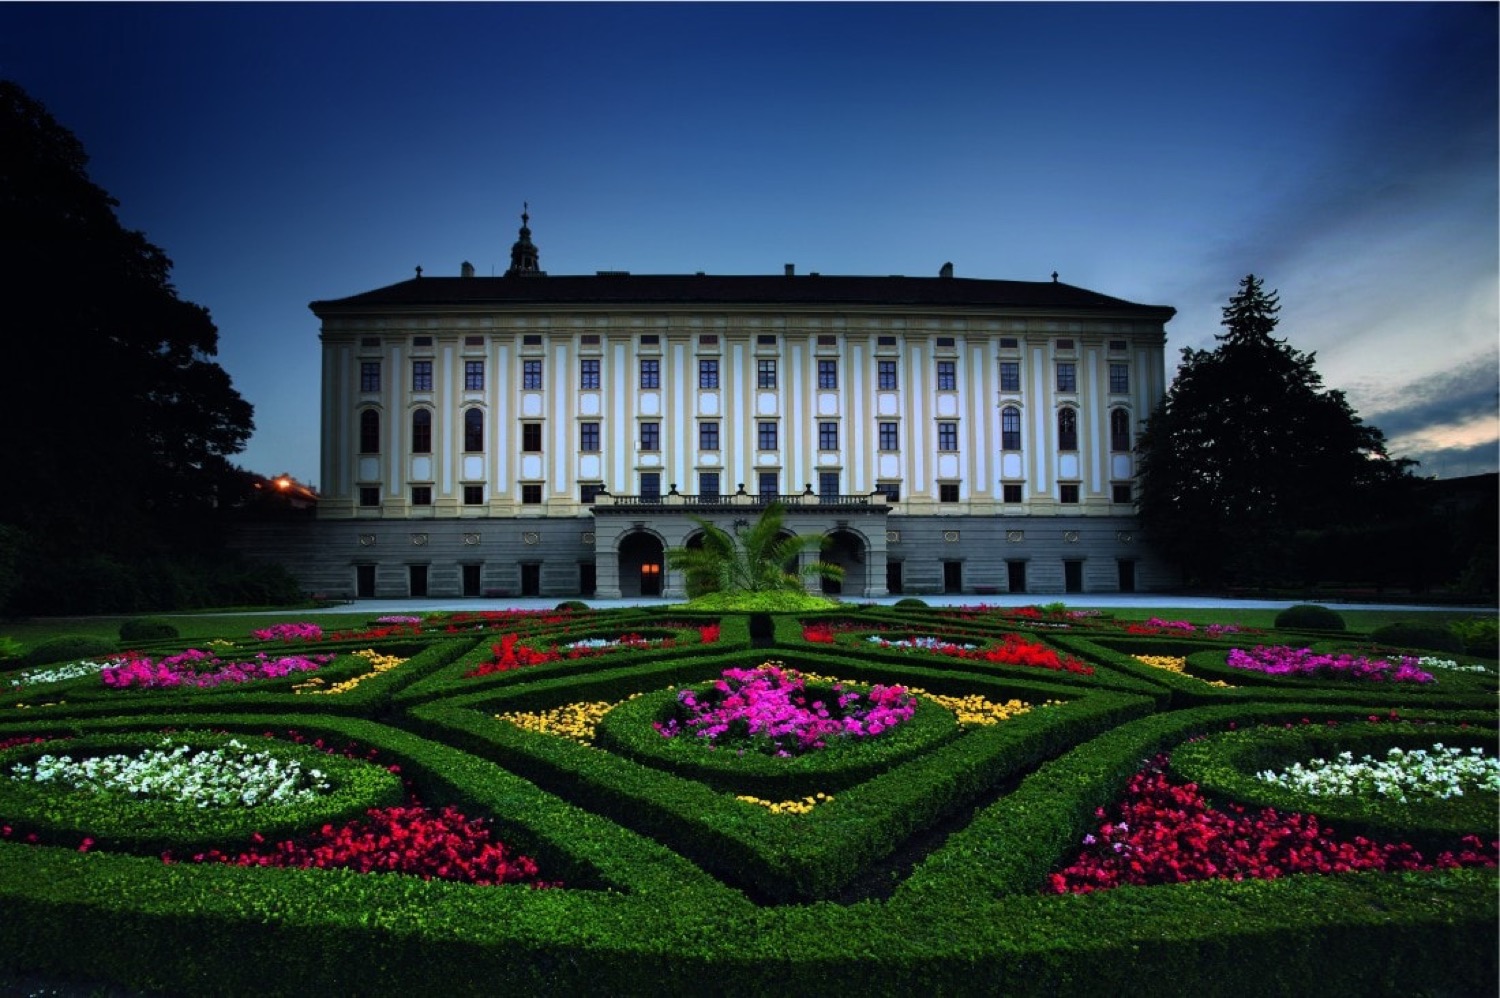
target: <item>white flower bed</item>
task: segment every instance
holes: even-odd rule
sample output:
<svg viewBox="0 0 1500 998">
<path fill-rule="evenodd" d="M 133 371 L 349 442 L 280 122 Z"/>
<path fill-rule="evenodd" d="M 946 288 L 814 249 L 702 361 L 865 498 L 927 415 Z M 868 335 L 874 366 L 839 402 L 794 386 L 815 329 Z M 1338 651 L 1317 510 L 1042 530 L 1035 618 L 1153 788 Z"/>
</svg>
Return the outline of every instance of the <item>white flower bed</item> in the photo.
<svg viewBox="0 0 1500 998">
<path fill-rule="evenodd" d="M 61 789 L 124 794 L 134 798 L 193 804 L 200 808 L 254 806 L 260 804 L 289 804 L 307 800 L 330 791 L 331 785 L 320 770 L 305 767 L 297 760 L 280 759 L 267 752 L 250 752 L 244 744 L 233 739 L 221 748 L 197 750 L 186 744 L 176 744 L 167 736 L 157 748 L 133 755 L 119 754 L 74 760 L 69 756 L 42 755 L 32 765 L 16 764 L 9 774 L 12 778 L 56 785 Z"/>
<path fill-rule="evenodd" d="M 1356 761 L 1350 751 L 1341 752 L 1335 760 L 1315 759 L 1306 764 L 1295 763 L 1282 773 L 1267 770 L 1256 774 L 1260 780 L 1313 796 L 1375 796 L 1403 803 L 1411 799 L 1431 798 L 1448 799 L 1470 792 L 1500 792 L 1500 761 L 1476 747 L 1466 751 L 1436 743 L 1430 750 L 1391 748 L 1382 760 L 1366 755 Z"/>
<path fill-rule="evenodd" d="M 101 661 L 83 660 L 76 662 L 39 670 L 23 672 L 10 680 L 10 686 L 15 687 L 55 682 L 93 675 L 97 675 L 105 669 L 118 663 L 109 660 Z"/>
<path fill-rule="evenodd" d="M 936 650 L 946 648 L 957 648 L 963 650 L 972 650 L 979 647 L 975 644 L 958 642 L 929 636 L 914 637 L 908 639 L 888 640 L 877 635 L 867 637 L 868 641 L 884 648 L 912 648 L 926 650 Z"/>
<path fill-rule="evenodd" d="M 1454 660 L 1425 656 L 1417 660 L 1419 666 L 1424 669 L 1436 668 L 1450 671 L 1486 673 L 1492 671 L 1486 666 L 1481 664 L 1461 665 Z"/>
</svg>

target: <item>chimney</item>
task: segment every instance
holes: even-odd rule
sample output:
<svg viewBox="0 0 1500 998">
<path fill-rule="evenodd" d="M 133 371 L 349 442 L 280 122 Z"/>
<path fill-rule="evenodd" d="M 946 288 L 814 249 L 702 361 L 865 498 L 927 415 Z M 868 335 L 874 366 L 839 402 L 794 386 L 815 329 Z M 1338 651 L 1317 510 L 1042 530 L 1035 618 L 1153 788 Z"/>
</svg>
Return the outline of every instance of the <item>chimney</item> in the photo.
<svg viewBox="0 0 1500 998">
<path fill-rule="evenodd" d="M 941 267 L 939 276 L 942 278 L 953 278 L 953 264 L 950 262 L 946 262 Z"/>
<path fill-rule="evenodd" d="M 471 278 L 475 276 L 475 268 L 470 262 L 464 261 L 461 265 L 461 276 L 465 278 Z"/>
<path fill-rule="evenodd" d="M 784 272 L 785 276 L 790 277 L 795 275 L 795 263 L 788 263 L 784 265 Z"/>
</svg>

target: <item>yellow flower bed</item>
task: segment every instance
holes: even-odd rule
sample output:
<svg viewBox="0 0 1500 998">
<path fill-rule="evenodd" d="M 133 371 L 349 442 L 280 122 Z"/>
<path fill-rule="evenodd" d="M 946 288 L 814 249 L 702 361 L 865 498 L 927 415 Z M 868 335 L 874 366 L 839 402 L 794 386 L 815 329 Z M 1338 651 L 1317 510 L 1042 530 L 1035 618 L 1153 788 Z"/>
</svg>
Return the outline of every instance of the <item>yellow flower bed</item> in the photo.
<svg viewBox="0 0 1500 998">
<path fill-rule="evenodd" d="M 494 715 L 497 719 L 511 723 L 528 731 L 565 737 L 585 745 L 593 745 L 596 724 L 613 708 L 624 701 L 598 701 L 567 704 L 549 710 L 533 712 L 511 712 Z"/>
<path fill-rule="evenodd" d="M 952 696 L 935 694 L 914 686 L 904 686 L 912 694 L 924 697 L 955 713 L 959 724 L 966 727 L 993 725 L 1028 712 L 1035 706 L 1014 698 L 1002 703 L 990 702 L 981 695 Z M 861 685 L 851 681 L 809 673 L 801 673 L 807 681 L 823 684 Z"/>
<path fill-rule="evenodd" d="M 1134 655 L 1136 660 L 1154 668 L 1159 668 L 1192 678 L 1185 668 L 1186 662 L 1186 657 L 1139 655 Z M 1233 688 L 1232 684 L 1219 680 L 1199 680 L 1211 686 L 1222 688 Z"/>
<path fill-rule="evenodd" d="M 736 795 L 736 800 L 766 808 L 773 814 L 786 814 L 799 815 L 808 813 L 819 804 L 830 802 L 835 798 L 822 792 L 796 800 L 773 802 L 752 796 L 744 795 Z"/>
<path fill-rule="evenodd" d="M 322 678 L 314 676 L 302 683 L 293 685 L 294 691 L 299 694 L 333 695 L 347 692 L 369 678 L 391 670 L 405 663 L 407 659 L 379 653 L 372 649 L 366 649 L 353 653 L 370 661 L 372 670 L 330 686 Z"/>
</svg>

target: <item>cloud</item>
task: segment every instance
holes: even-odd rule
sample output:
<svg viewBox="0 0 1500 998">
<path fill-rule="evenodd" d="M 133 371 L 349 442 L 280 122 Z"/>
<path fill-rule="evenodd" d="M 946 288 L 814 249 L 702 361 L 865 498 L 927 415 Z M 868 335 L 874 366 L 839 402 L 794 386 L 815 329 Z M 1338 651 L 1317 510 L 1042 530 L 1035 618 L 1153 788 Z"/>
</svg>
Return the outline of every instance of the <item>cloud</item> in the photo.
<svg viewBox="0 0 1500 998">
<path fill-rule="evenodd" d="M 1389 439 L 1433 434 L 1444 428 L 1455 428 L 1488 423 L 1492 430 L 1500 426 L 1500 361 L 1500 353 L 1486 352 L 1466 358 L 1451 368 L 1390 388 L 1372 391 L 1367 386 L 1364 419 L 1381 429 Z"/>
<path fill-rule="evenodd" d="M 1500 442 L 1492 440 L 1465 447 L 1430 449 L 1397 454 L 1393 456 L 1412 458 L 1420 463 L 1414 471 L 1420 477 L 1452 478 L 1492 473 L 1500 470 Z"/>
</svg>

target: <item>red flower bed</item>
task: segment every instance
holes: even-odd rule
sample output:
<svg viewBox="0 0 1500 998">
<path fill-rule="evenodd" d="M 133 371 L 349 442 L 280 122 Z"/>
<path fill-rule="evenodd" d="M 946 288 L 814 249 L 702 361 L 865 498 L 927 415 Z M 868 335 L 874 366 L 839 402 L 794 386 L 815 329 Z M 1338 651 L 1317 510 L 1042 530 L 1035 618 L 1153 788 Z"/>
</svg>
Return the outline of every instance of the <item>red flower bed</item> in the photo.
<svg viewBox="0 0 1500 998">
<path fill-rule="evenodd" d="M 1470 866 L 1496 866 L 1500 840 L 1485 843 L 1475 836 L 1465 836 L 1455 848 L 1429 860 L 1408 843 L 1379 843 L 1363 837 L 1341 838 L 1312 815 L 1284 814 L 1268 808 L 1253 812 L 1237 804 L 1222 812 L 1212 809 L 1194 784 L 1174 784 L 1164 774 L 1167 756 L 1160 755 L 1130 780 L 1124 801 L 1109 816 L 1101 807 L 1095 815 L 1105 821 L 1084 838 L 1085 849 L 1064 869 L 1048 878 L 1052 893 L 1084 893 L 1125 885 L 1143 886 L 1208 879 L 1271 879 L 1298 873 L 1384 872 Z"/>
<path fill-rule="evenodd" d="M 1000 645 L 971 650 L 955 649 L 951 652 L 943 652 L 960 658 L 983 661 L 996 664 L 1030 667 L 1061 671 L 1082 675 L 1093 675 L 1094 669 L 1072 656 L 1060 656 L 1055 650 L 1032 639 L 1018 634 L 1007 634 Z"/>
<path fill-rule="evenodd" d="M 520 635 L 513 633 L 501 635 L 500 642 L 492 646 L 493 659 L 465 673 L 465 678 L 473 678 L 558 660 L 562 656 L 556 651 L 540 651 L 518 644 Z"/>
</svg>

